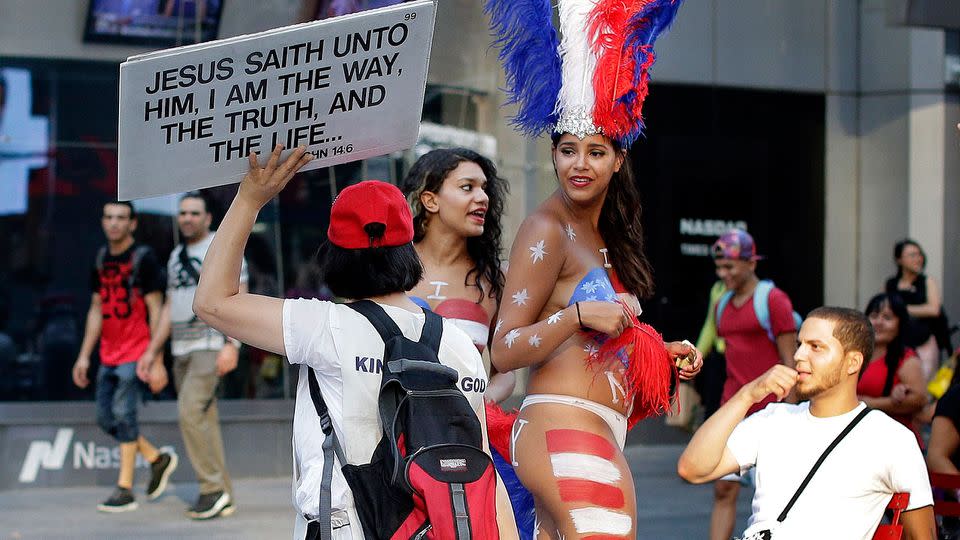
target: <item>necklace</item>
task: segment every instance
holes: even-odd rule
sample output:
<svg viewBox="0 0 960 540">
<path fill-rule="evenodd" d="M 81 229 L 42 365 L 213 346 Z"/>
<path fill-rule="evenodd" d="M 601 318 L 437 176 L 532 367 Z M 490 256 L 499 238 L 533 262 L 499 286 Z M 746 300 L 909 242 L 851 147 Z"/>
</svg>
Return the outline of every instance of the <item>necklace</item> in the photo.
<svg viewBox="0 0 960 540">
<path fill-rule="evenodd" d="M 599 248 L 599 252 L 603 255 L 604 261 L 603 267 L 606 269 L 611 269 L 613 265 L 609 263 L 608 256 L 608 249 L 606 248 Z"/>
</svg>

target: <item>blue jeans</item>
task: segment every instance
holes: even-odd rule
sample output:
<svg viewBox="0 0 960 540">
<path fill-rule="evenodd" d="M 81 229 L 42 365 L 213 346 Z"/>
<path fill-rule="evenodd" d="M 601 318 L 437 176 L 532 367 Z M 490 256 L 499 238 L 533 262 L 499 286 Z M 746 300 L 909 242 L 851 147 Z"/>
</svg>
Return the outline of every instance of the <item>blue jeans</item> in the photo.
<svg viewBox="0 0 960 540">
<path fill-rule="evenodd" d="M 139 435 L 139 429 L 137 419 L 137 407 L 142 394 L 143 385 L 136 375 L 136 368 L 137 362 L 130 362 L 116 366 L 107 366 L 101 365 L 98 373 L 96 391 L 97 423 L 105 432 L 121 443 L 136 441 Z"/>
</svg>

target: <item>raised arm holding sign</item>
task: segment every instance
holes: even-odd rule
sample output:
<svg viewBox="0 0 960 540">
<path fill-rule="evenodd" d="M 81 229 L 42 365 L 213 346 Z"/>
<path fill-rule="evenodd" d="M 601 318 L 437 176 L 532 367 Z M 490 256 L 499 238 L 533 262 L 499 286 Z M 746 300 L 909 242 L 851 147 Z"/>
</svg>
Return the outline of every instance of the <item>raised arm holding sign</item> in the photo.
<svg viewBox="0 0 960 540">
<path fill-rule="evenodd" d="M 119 183 L 118 197 L 125 200 L 239 182 L 247 169 L 250 152 L 268 152 L 278 144 L 286 148 L 305 146 L 314 159 L 304 169 L 320 168 L 381 155 L 413 146 L 418 134 L 436 10 L 435 0 L 420 0 L 382 9 L 132 57 L 120 67 Z"/>
</svg>

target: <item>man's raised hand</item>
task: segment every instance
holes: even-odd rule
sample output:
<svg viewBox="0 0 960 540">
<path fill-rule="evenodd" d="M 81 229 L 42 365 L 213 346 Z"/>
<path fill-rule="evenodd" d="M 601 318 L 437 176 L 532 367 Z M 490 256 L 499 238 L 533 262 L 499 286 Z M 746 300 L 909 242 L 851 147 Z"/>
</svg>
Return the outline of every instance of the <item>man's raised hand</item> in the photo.
<svg viewBox="0 0 960 540">
<path fill-rule="evenodd" d="M 771 368 L 761 376 L 744 386 L 744 391 L 753 403 L 758 403 L 764 399 L 770 394 L 775 394 L 778 400 L 783 400 L 790 392 L 798 380 L 798 374 L 796 370 L 781 364 L 777 364 Z"/>
</svg>

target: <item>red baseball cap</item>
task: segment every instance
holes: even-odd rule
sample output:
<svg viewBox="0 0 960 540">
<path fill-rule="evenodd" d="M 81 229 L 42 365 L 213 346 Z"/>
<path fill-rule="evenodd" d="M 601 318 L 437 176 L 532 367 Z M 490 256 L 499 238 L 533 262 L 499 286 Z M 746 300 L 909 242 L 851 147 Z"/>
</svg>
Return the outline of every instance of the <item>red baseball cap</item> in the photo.
<svg viewBox="0 0 960 540">
<path fill-rule="evenodd" d="M 373 247 L 394 247 L 403 245 L 412 241 L 414 236 L 412 213 L 404 196 L 396 186 L 377 180 L 367 180 L 343 189 L 334 201 L 331 210 L 328 238 L 331 243 L 345 249 L 367 249 Z M 371 224 L 382 224 L 382 232 L 376 227 L 366 227 Z"/>
</svg>

